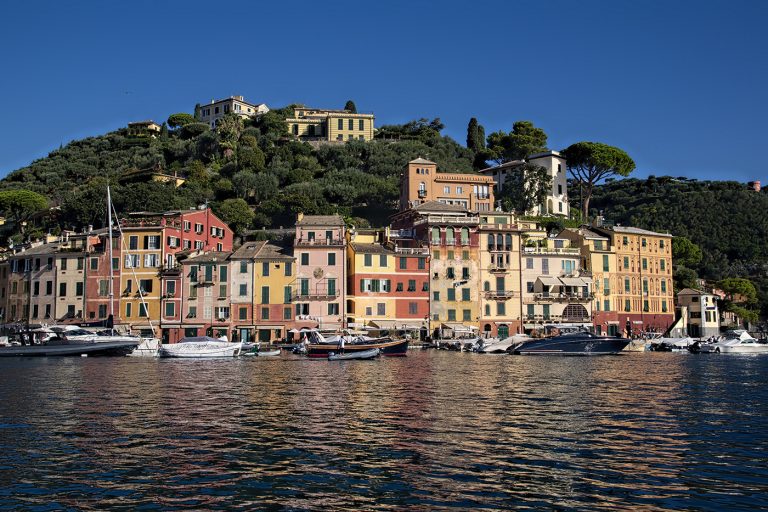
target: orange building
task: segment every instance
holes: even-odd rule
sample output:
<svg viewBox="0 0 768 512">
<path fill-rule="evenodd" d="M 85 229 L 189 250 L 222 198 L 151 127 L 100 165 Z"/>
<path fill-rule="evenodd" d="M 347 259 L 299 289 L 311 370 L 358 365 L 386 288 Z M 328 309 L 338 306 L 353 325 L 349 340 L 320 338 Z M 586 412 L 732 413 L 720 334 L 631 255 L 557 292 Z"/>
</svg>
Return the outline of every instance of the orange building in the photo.
<svg viewBox="0 0 768 512">
<path fill-rule="evenodd" d="M 493 177 L 473 174 L 438 173 L 437 164 L 422 158 L 418 158 L 409 162 L 405 171 L 401 174 L 400 189 L 400 212 L 432 200 L 444 204 L 460 206 L 472 212 L 487 212 L 493 210 L 494 200 L 493 190 L 494 182 Z"/>
</svg>

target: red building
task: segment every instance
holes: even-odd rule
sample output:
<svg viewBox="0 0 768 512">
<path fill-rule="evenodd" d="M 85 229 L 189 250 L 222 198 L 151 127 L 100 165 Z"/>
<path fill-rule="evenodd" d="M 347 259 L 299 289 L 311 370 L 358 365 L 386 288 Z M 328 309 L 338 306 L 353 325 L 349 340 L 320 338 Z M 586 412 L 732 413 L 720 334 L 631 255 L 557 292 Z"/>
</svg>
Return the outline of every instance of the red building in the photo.
<svg viewBox="0 0 768 512">
<path fill-rule="evenodd" d="M 87 270 L 85 276 L 85 314 L 84 318 L 86 322 L 106 321 L 110 313 L 109 282 L 111 273 L 113 295 L 112 302 L 114 314 L 114 323 L 120 323 L 120 276 L 121 246 L 119 233 L 113 233 L 112 246 L 112 265 L 110 265 L 109 254 L 109 235 L 106 228 L 88 236 L 86 241 L 87 247 L 86 257 L 87 261 Z"/>
</svg>

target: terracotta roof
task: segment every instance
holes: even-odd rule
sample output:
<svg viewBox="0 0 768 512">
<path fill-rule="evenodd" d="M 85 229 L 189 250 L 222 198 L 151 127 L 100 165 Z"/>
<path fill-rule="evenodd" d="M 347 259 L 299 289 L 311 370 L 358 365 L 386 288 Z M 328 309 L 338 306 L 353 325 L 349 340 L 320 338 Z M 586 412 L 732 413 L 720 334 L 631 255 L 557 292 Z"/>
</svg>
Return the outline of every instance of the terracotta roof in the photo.
<svg viewBox="0 0 768 512">
<path fill-rule="evenodd" d="M 233 253 L 229 251 L 225 252 L 220 252 L 212 251 L 198 254 L 190 254 L 183 260 L 182 264 L 193 263 L 195 264 L 200 263 L 215 263 L 227 261 Z"/>
<path fill-rule="evenodd" d="M 305 215 L 301 220 L 296 222 L 296 226 L 344 226 L 344 219 L 339 215 Z"/>
<path fill-rule="evenodd" d="M 355 253 L 370 254 L 382 254 L 393 255 L 396 253 L 394 251 L 385 247 L 380 244 L 370 244 L 350 243 L 351 248 Z"/>
<path fill-rule="evenodd" d="M 672 235 L 668 233 L 659 233 L 634 227 L 614 226 L 610 229 L 615 232 L 620 233 L 636 234 L 641 235 L 657 236 L 672 237 Z"/>
<path fill-rule="evenodd" d="M 231 259 L 254 259 L 277 260 L 293 260 L 294 258 L 288 254 L 286 249 L 272 244 L 266 241 L 261 241 L 257 242 L 247 242 L 231 255 Z"/>
<path fill-rule="evenodd" d="M 425 159 L 420 157 L 415 159 L 408 162 L 410 164 L 429 164 L 436 165 L 436 163 Z"/>
<path fill-rule="evenodd" d="M 447 204 L 437 201 L 427 201 L 413 208 L 415 211 L 422 212 L 465 212 L 469 211 L 464 207 L 459 205 L 451 205 Z"/>
<path fill-rule="evenodd" d="M 700 290 L 698 290 L 690 288 L 684 288 L 677 293 L 677 295 L 712 295 L 714 294 L 710 293 Z"/>
</svg>

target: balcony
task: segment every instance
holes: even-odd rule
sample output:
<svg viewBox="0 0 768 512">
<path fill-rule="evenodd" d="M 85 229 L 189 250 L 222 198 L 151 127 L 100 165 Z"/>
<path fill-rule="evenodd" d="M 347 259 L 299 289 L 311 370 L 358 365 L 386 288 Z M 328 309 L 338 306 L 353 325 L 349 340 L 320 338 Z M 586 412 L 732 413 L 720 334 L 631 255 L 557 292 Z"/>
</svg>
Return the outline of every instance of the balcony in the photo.
<svg viewBox="0 0 768 512">
<path fill-rule="evenodd" d="M 421 198 L 425 198 L 427 195 L 427 191 L 425 190 L 420 189 L 419 191 L 418 189 L 418 197 Z"/>
<path fill-rule="evenodd" d="M 300 239 L 295 240 L 294 245 L 298 247 L 316 247 L 343 246 L 344 241 L 338 238 L 334 239 L 323 238 L 311 239 L 298 238 Z"/>
<path fill-rule="evenodd" d="M 431 250 L 427 247 L 414 248 L 396 247 L 394 251 L 398 254 L 417 255 L 429 255 Z"/>
<path fill-rule="evenodd" d="M 507 272 L 511 269 L 508 265 L 504 264 L 492 263 L 489 268 L 488 270 L 493 273 L 498 272 Z"/>
<path fill-rule="evenodd" d="M 553 255 L 562 255 L 577 256 L 580 254 L 580 250 L 577 248 L 559 248 L 537 247 L 524 247 L 523 250 L 524 254 Z"/>
<path fill-rule="evenodd" d="M 488 245 L 488 251 L 491 252 L 511 252 L 512 250 L 512 246 L 510 245 L 504 245 L 500 246 L 494 245 Z"/>
<path fill-rule="evenodd" d="M 479 224 L 479 217 L 473 216 L 464 216 L 442 215 L 428 215 L 414 221 L 414 226 L 426 223 L 431 224 L 447 224 L 454 225 L 458 224 L 473 225 Z"/>
<path fill-rule="evenodd" d="M 552 293 L 542 292 L 534 294 L 534 301 L 539 302 L 579 302 L 588 303 L 594 298 L 592 294 L 559 293 Z"/>
<path fill-rule="evenodd" d="M 161 276 L 177 276 L 181 274 L 182 268 L 180 264 L 176 264 L 171 266 L 161 265 L 158 270 L 158 274 Z"/>
<path fill-rule="evenodd" d="M 487 299 L 491 299 L 504 300 L 514 297 L 518 296 L 514 291 L 506 290 L 492 290 L 488 291 L 485 291 L 484 294 Z"/>
</svg>

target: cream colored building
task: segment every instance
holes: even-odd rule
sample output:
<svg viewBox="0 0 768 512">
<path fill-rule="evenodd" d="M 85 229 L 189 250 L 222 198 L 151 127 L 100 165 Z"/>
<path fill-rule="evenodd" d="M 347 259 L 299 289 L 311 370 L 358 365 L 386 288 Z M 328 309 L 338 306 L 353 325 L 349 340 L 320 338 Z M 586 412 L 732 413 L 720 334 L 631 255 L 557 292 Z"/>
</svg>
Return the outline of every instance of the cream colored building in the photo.
<svg viewBox="0 0 768 512">
<path fill-rule="evenodd" d="M 266 104 L 253 104 L 246 102 L 242 96 L 231 96 L 228 98 L 214 101 L 200 106 L 200 122 L 204 122 L 209 124 L 211 128 L 215 128 L 217 120 L 226 114 L 231 112 L 244 119 L 270 112 Z"/>
<path fill-rule="evenodd" d="M 524 160 L 518 160 L 507 162 L 498 166 L 484 169 L 478 172 L 493 179 L 496 192 L 501 192 L 509 175 L 516 172 L 521 172 L 521 167 L 526 163 L 544 167 L 552 180 L 552 185 L 543 203 L 537 206 L 531 211 L 526 213 L 530 215 L 559 215 L 568 218 L 570 208 L 567 189 L 567 172 L 565 159 L 558 151 L 549 151 L 542 153 L 535 154 Z"/>
<path fill-rule="evenodd" d="M 299 139 L 332 142 L 344 142 L 354 140 L 368 141 L 373 139 L 375 115 L 366 113 L 355 113 L 345 110 L 333 110 L 299 107 L 294 109 L 294 117 L 286 119 L 290 134 Z"/>
<path fill-rule="evenodd" d="M 686 313 L 687 335 L 695 338 L 715 336 L 719 335 L 720 331 L 720 321 L 717 304 L 718 296 L 703 291 L 690 288 L 685 288 L 677 293 L 677 301 L 682 311 Z"/>
<path fill-rule="evenodd" d="M 524 244 L 521 254 L 521 269 L 523 312 L 523 322 L 526 330 L 542 330 L 548 325 L 564 325 L 592 329 L 592 294 L 593 284 L 591 276 L 583 272 L 581 264 L 581 252 L 579 248 L 572 246 L 568 239 L 557 237 Z"/>
</svg>

